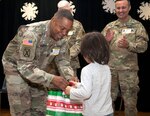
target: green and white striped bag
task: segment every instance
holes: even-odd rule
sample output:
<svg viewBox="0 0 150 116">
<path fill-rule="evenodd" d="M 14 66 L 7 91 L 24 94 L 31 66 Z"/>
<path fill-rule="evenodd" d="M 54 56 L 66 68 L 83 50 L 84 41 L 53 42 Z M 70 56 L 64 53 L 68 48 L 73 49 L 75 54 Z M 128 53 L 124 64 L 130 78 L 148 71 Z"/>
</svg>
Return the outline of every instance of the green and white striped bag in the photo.
<svg viewBox="0 0 150 116">
<path fill-rule="evenodd" d="M 82 103 L 78 101 L 74 101 L 70 100 L 68 95 L 65 95 L 65 93 L 59 90 L 50 90 L 48 93 L 47 105 L 46 116 L 82 116 L 82 109 L 83 111 Z"/>
</svg>

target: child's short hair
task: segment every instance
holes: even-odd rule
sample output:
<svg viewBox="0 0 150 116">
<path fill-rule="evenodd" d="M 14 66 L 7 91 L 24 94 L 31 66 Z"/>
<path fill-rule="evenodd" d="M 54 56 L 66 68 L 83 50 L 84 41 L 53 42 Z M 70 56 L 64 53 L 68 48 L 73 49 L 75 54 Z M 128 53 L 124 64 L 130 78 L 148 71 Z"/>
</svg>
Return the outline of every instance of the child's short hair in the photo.
<svg viewBox="0 0 150 116">
<path fill-rule="evenodd" d="M 81 44 L 81 54 L 86 57 L 93 62 L 95 61 L 100 64 L 108 64 L 110 54 L 109 53 L 109 45 L 104 36 L 99 32 L 90 32 L 86 34 L 83 37 Z"/>
</svg>

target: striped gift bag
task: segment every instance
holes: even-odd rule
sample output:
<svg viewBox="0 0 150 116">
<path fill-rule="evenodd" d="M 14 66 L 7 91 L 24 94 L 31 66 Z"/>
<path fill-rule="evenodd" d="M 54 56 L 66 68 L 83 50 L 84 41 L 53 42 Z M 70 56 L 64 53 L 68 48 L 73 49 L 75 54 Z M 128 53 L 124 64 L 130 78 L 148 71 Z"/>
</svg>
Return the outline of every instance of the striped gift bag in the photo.
<svg viewBox="0 0 150 116">
<path fill-rule="evenodd" d="M 81 102 L 77 101 L 73 101 L 69 99 L 69 96 L 64 94 L 65 93 L 59 90 L 51 90 L 48 92 L 47 107 L 46 112 L 46 116 L 82 116 L 82 110 L 83 108 Z"/>
</svg>

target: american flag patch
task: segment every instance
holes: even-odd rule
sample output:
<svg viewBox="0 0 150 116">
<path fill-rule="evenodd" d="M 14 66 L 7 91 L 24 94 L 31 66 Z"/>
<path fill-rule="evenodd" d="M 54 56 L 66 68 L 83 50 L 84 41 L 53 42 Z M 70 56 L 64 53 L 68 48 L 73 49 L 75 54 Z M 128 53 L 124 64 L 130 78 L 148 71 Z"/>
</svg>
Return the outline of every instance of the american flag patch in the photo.
<svg viewBox="0 0 150 116">
<path fill-rule="evenodd" d="M 28 39 L 24 39 L 23 41 L 23 45 L 32 46 L 33 46 L 33 41 Z"/>
</svg>

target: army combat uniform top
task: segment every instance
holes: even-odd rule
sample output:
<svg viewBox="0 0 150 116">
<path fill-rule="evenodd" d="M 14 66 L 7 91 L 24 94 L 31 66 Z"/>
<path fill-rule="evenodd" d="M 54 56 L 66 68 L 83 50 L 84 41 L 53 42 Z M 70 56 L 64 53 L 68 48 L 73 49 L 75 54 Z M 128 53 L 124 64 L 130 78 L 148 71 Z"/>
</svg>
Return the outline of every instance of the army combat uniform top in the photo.
<svg viewBox="0 0 150 116">
<path fill-rule="evenodd" d="M 69 49 L 71 60 L 71 65 L 73 69 L 81 68 L 80 67 L 80 65 L 78 55 L 80 53 L 80 49 L 81 41 L 82 38 L 85 33 L 84 29 L 82 25 L 79 21 L 75 20 L 73 22 L 73 26 L 71 30 L 69 31 L 67 36 L 66 37 L 67 40 L 69 45 Z"/>
<path fill-rule="evenodd" d="M 110 69 L 123 70 L 138 70 L 138 64 L 137 53 L 141 53 L 147 50 L 147 48 L 148 36 L 144 27 L 139 21 L 137 21 L 130 17 L 128 21 L 124 24 L 123 24 L 118 20 L 112 22 L 106 25 L 106 26 L 102 32 L 104 35 L 105 37 L 107 29 L 109 29 L 109 28 L 115 32 L 114 37 L 110 42 L 110 53 L 111 53 L 109 65 L 112 68 Z M 121 48 L 120 49 L 117 45 L 119 39 L 123 37 L 121 36 L 125 36 L 126 37 L 128 42 L 129 42 L 129 46 L 127 49 Z"/>
<path fill-rule="evenodd" d="M 74 76 L 72 68 L 70 66 L 69 57 L 68 52 L 66 52 L 68 48 L 68 44 L 66 44 L 66 41 L 56 41 L 51 38 L 46 36 L 47 26 L 50 21 L 44 21 L 40 23 L 35 23 L 23 26 L 22 26 L 18 29 L 18 33 L 16 35 L 11 41 L 9 45 L 7 47 L 3 55 L 2 61 L 3 61 L 4 70 L 6 75 L 19 75 L 23 78 L 21 79 L 17 78 L 17 79 L 14 77 L 6 78 L 7 82 L 13 83 L 11 82 L 17 83 L 17 81 L 27 80 L 27 82 L 28 82 L 40 85 L 46 88 L 49 87 L 50 83 L 54 76 L 53 74 L 50 74 L 45 71 L 47 65 L 51 63 L 53 59 L 56 64 L 61 75 L 62 76 L 64 76 L 67 80 L 71 77 Z"/>
</svg>

